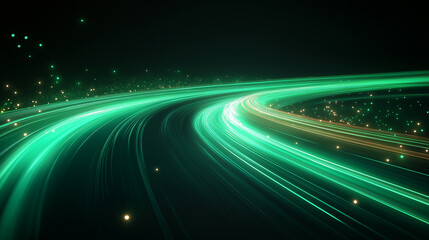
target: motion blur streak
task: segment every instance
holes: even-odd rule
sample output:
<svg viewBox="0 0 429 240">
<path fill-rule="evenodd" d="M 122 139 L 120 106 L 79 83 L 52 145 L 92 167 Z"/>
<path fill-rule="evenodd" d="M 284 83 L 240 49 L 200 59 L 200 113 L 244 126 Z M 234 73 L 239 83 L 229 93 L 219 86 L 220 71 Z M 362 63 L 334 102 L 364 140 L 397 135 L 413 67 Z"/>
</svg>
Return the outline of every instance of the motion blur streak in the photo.
<svg viewBox="0 0 429 240">
<path fill-rule="evenodd" d="M 0 239 L 17 239 L 56 235 L 50 224 L 61 230 L 72 228 L 74 221 L 80 221 L 84 229 L 90 221 L 98 221 L 101 226 L 111 226 L 122 209 L 134 211 L 131 220 L 147 222 L 134 231 L 145 231 L 152 236 L 162 236 L 166 238 L 220 236 L 232 227 L 239 233 L 268 235 L 273 234 L 304 237 L 326 236 L 337 237 L 422 237 L 429 233 L 429 190 L 426 186 L 429 175 L 419 169 L 428 167 L 428 139 L 421 137 L 357 127 L 314 119 L 280 111 L 281 107 L 326 96 L 391 88 L 427 87 L 429 83 L 429 72 L 406 73 L 293 79 L 209 86 L 107 96 L 46 105 L 2 114 L 0 120 Z M 386 163 L 385 156 L 406 155 L 405 160 L 411 163 L 409 168 Z M 68 217 L 67 226 L 51 222 Z M 111 230 L 114 235 L 122 230 Z"/>
</svg>

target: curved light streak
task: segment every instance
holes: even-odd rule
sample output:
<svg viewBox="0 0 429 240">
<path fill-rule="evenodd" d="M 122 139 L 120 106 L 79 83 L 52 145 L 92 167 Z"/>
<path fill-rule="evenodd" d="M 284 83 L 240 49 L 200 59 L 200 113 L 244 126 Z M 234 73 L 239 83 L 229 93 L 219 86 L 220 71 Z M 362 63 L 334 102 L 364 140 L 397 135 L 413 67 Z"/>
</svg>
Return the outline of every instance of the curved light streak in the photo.
<svg viewBox="0 0 429 240">
<path fill-rule="evenodd" d="M 174 238 L 177 232 L 173 226 L 178 225 L 185 236 L 193 236 L 193 228 L 185 228 L 191 222 L 180 209 L 179 194 L 154 182 L 153 163 L 157 156 L 163 156 L 161 160 L 175 166 L 184 179 L 166 178 L 170 181 L 181 181 L 200 186 L 200 190 L 193 194 L 209 196 L 213 209 L 225 209 L 225 204 L 243 203 L 242 211 L 251 211 L 264 222 L 269 222 L 288 236 L 286 223 L 308 231 L 307 236 L 321 232 L 304 225 L 309 222 L 329 229 L 329 235 L 345 237 L 349 233 L 369 237 L 389 237 L 391 233 L 414 237 L 422 234 L 411 230 L 416 227 L 424 233 L 429 223 L 429 189 L 422 188 L 429 178 L 424 172 L 377 161 L 378 153 L 407 155 L 408 161 L 429 160 L 429 156 L 425 151 L 429 146 L 428 139 L 409 135 L 349 126 L 291 114 L 269 107 L 273 103 L 282 106 L 333 95 L 390 88 L 428 87 L 428 72 L 410 73 L 327 77 L 218 85 L 108 96 L 47 105 L 7 113 L 0 116 L 0 187 L 0 239 L 31 238 L 45 232 L 42 219 L 47 209 L 56 207 L 47 205 L 48 199 L 55 199 L 54 184 L 74 180 L 61 177 L 76 163 L 84 166 L 76 174 L 81 175 L 88 186 L 86 192 L 79 188 L 73 192 L 96 205 L 105 202 L 118 192 L 118 188 L 134 202 L 150 206 L 164 238 Z M 351 145 L 361 150 L 363 154 L 354 154 L 319 144 L 324 140 L 343 145 Z M 147 146 L 150 139 L 165 147 L 162 153 Z M 354 197 L 371 207 L 356 206 L 352 203 Z M 393 231 L 379 228 L 379 224 L 398 227 Z M 237 214 L 230 213 L 235 220 L 246 218 Z M 295 216 L 302 216 L 304 220 L 291 220 Z M 398 219 L 388 219 L 388 214 L 393 214 Z M 226 197 L 221 194 L 234 196 L 225 202 Z M 216 181 L 225 187 L 213 186 Z M 279 210 L 290 209 L 290 213 Z M 378 223 L 372 225 L 371 218 Z M 124 174 L 125 169 L 132 174 Z M 185 183 L 181 188 L 188 189 Z"/>
</svg>

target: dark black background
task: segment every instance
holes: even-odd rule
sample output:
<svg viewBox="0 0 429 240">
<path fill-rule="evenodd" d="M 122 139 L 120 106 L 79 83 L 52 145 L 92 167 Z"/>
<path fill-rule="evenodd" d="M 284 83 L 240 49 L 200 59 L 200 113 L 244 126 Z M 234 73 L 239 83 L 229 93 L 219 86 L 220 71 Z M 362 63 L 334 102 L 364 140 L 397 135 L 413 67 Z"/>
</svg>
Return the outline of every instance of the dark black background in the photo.
<svg viewBox="0 0 429 240">
<path fill-rule="evenodd" d="M 31 93 L 36 81 L 49 79 L 51 64 L 55 66 L 55 74 L 71 86 L 77 81 L 84 83 L 97 77 L 99 85 L 143 76 L 148 69 L 160 75 L 167 69 L 180 70 L 193 76 L 208 77 L 230 75 L 239 75 L 249 79 L 406 71 L 429 69 L 429 25 L 428 8 L 416 1 L 307 1 L 218 1 L 114 1 L 22 1 L 2 2 L 0 9 L 0 91 L 1 99 L 11 92 L 3 87 L 8 83 L 16 89 Z M 77 203 L 84 202 L 84 197 L 71 194 L 85 187 L 85 179 L 78 176 L 65 176 L 76 180 L 58 184 L 58 194 L 50 200 L 54 210 L 47 211 L 42 220 L 41 239 L 57 236 L 79 238 L 89 236 L 119 239 L 125 233 L 126 237 L 161 236 L 154 214 L 147 206 L 136 200 L 122 199 L 123 186 L 115 182 L 112 195 L 121 199 L 110 199 L 105 205 L 99 205 L 95 208 L 88 207 L 94 214 L 84 222 L 80 213 L 87 210 Z M 196 226 L 186 227 L 196 231 L 195 236 L 205 236 L 206 232 L 221 234 L 225 232 L 244 233 L 250 237 L 255 233 L 268 238 L 279 233 L 274 231 L 258 232 L 261 224 L 249 210 L 246 224 L 223 221 L 223 215 L 192 194 L 196 189 L 180 192 L 174 184 L 187 188 L 189 183 L 177 181 L 182 173 L 169 165 L 167 153 L 158 142 L 151 138 L 143 145 L 150 149 L 160 150 L 158 156 L 148 156 L 148 165 L 161 164 L 153 160 L 165 161 L 164 178 L 153 186 L 158 192 L 164 188 L 156 186 L 165 183 L 173 184 L 170 191 L 178 200 L 181 195 L 205 211 L 203 215 L 198 212 L 186 212 L 186 208 L 182 208 L 184 221 L 193 222 Z M 195 216 L 213 221 L 210 229 L 199 228 Z M 130 207 L 133 220 L 127 225 L 122 222 L 122 213 Z M 154 137 L 161 121 L 156 119 L 149 125 Z M 321 225 L 313 227 L 319 232 L 325 231 Z M 39 42 L 44 43 L 42 48 L 36 47 Z M 213 186 L 219 185 L 214 176 Z M 16 44 L 22 44 L 22 49 L 17 49 Z M 15 33 L 17 37 L 11 38 L 10 33 Z M 27 41 L 22 38 L 26 35 L 30 36 Z M 115 68 L 118 74 L 111 74 Z M 95 152 L 90 148 L 86 153 Z M 298 211 L 295 216 L 302 217 Z M 80 23 L 82 17 L 86 22 Z M 129 187 L 128 192 L 135 190 Z"/>
<path fill-rule="evenodd" d="M 1 19 L 0 82 L 22 87 L 31 82 L 48 77 L 49 64 L 55 64 L 64 81 L 77 81 L 84 73 L 84 69 L 89 69 L 93 77 L 108 79 L 114 68 L 124 78 L 141 76 L 145 69 L 160 71 L 167 69 L 179 69 L 183 72 L 204 77 L 209 76 L 238 75 L 253 78 L 274 78 L 298 76 L 347 74 L 417 70 L 426 70 L 429 66 L 429 20 L 426 7 L 416 1 L 372 1 L 368 2 L 354 1 L 305 1 L 269 1 L 133 1 L 14 1 L 2 4 L 0 15 Z M 45 45 L 41 48 L 36 46 L 39 41 Z M 17 43 L 24 44 L 21 49 L 16 48 Z M 79 22 L 80 18 L 86 19 L 84 25 Z M 23 40 L 23 35 L 29 35 L 29 40 Z M 15 33 L 17 37 L 11 38 L 10 33 Z M 33 57 L 28 60 L 28 53 Z"/>
</svg>

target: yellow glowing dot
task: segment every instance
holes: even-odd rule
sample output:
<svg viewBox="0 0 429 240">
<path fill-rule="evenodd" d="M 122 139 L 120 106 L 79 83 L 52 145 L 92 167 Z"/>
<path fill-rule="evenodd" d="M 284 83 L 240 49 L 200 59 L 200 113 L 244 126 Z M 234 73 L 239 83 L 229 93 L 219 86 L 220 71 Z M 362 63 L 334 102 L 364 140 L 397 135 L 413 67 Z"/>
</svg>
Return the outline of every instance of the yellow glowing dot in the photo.
<svg viewBox="0 0 429 240">
<path fill-rule="evenodd" d="M 428 148 L 427 150 L 426 148 L 425 152 L 429 152 Z"/>
<path fill-rule="evenodd" d="M 271 136 L 267 135 L 267 139 L 268 138 Z"/>
<path fill-rule="evenodd" d="M 27 133 L 22 134 L 25 136 L 27 136 Z"/>
<path fill-rule="evenodd" d="M 14 123 L 14 126 L 17 126 L 18 124 L 19 123 Z"/>
<path fill-rule="evenodd" d="M 9 85 L 7 83 L 6 88 L 9 88 Z"/>
<path fill-rule="evenodd" d="M 124 219 L 125 221 L 129 221 L 130 219 L 130 217 L 127 213 L 125 216 L 124 214 Z"/>
<path fill-rule="evenodd" d="M 18 92 L 16 91 L 14 91 L 15 96 Z"/>
<path fill-rule="evenodd" d="M 43 111 L 39 110 L 38 110 L 39 113 Z"/>
<path fill-rule="evenodd" d="M 158 172 L 159 170 L 159 168 L 155 168 L 155 171 Z"/>
<path fill-rule="evenodd" d="M 40 81 L 37 83 L 40 85 L 43 83 Z"/>
<path fill-rule="evenodd" d="M 390 159 L 388 158 L 387 157 L 386 162 L 390 162 Z"/>
<path fill-rule="evenodd" d="M 10 119 L 7 119 L 7 122 L 10 122 Z M 427 151 L 427 150 L 426 149 L 426 151 Z"/>
<path fill-rule="evenodd" d="M 336 148 L 339 149 L 341 147 L 337 145 Z"/>
<path fill-rule="evenodd" d="M 295 142 L 296 145 L 298 145 L 298 142 Z"/>
<path fill-rule="evenodd" d="M 402 148 L 404 146 L 401 145 L 398 147 Z"/>
<path fill-rule="evenodd" d="M 358 202 L 355 198 L 353 201 L 354 204 L 357 204 Z"/>
<path fill-rule="evenodd" d="M 420 122 L 418 122 L 417 124 L 419 127 L 420 123 Z"/>
</svg>

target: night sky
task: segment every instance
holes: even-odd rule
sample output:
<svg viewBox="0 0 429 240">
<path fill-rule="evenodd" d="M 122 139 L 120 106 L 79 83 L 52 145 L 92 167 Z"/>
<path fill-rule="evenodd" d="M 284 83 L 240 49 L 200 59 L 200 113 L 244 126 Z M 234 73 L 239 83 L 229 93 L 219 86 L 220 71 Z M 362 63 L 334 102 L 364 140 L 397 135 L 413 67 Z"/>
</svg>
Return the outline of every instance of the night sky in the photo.
<svg viewBox="0 0 429 240">
<path fill-rule="evenodd" d="M 279 3 L 271 1 L 158 1 L 154 3 L 143 1 L 90 2 L 86 1 L 39 1 L 31 3 L 13 2 L 2 10 L 1 51 L 1 84 L 12 83 L 21 87 L 49 77 L 49 65 L 55 64 L 64 82 L 84 81 L 98 77 L 101 84 L 109 79 L 114 69 L 123 79 L 142 76 L 146 69 L 156 72 L 178 69 L 193 76 L 208 77 L 231 75 L 252 78 L 277 78 L 295 76 L 328 75 L 379 72 L 390 72 L 427 69 L 429 65 L 429 20 L 423 5 L 394 1 L 348 2 L 292 1 Z M 85 68 L 91 73 L 85 74 Z M 11 38 L 13 32 L 17 37 Z M 30 37 L 25 41 L 24 36 Z"/>
<path fill-rule="evenodd" d="M 0 239 L 161 239 L 207 239 L 348 238 L 424 239 L 429 233 L 429 138 L 429 9 L 417 1 L 289 1 L 217 1 L 15 1 L 2 3 L 0 14 Z"/>
</svg>

